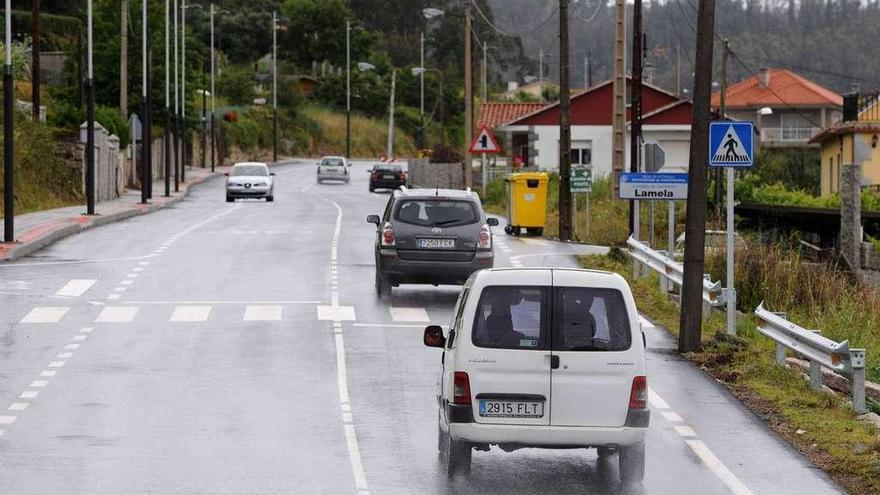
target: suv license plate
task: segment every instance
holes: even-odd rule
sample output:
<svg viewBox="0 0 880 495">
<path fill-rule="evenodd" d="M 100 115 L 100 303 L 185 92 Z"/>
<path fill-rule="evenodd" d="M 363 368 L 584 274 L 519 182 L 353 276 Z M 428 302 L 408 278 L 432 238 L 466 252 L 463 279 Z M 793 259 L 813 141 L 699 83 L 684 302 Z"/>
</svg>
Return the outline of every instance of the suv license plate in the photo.
<svg viewBox="0 0 880 495">
<path fill-rule="evenodd" d="M 424 238 L 418 239 L 418 244 L 419 248 L 426 249 L 455 249 L 455 239 Z"/>
<path fill-rule="evenodd" d="M 392 180 L 396 178 L 394 175 L 385 175 L 384 174 L 383 179 L 388 180 Z"/>
<path fill-rule="evenodd" d="M 479 413 L 481 417 L 510 418 L 539 418 L 543 417 L 544 403 L 539 401 L 517 401 L 495 400 L 485 400 L 480 400 L 479 407 Z"/>
</svg>

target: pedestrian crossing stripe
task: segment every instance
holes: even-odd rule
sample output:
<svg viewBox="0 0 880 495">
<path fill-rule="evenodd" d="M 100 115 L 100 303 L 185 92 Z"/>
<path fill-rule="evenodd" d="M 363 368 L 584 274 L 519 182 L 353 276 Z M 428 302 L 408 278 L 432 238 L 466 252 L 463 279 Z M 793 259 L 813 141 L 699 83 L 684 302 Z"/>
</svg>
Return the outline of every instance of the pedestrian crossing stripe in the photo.
<svg viewBox="0 0 880 495">
<path fill-rule="evenodd" d="M 753 164 L 753 125 L 748 122 L 718 122 L 710 124 L 710 166 L 735 166 L 748 167 Z"/>
</svg>

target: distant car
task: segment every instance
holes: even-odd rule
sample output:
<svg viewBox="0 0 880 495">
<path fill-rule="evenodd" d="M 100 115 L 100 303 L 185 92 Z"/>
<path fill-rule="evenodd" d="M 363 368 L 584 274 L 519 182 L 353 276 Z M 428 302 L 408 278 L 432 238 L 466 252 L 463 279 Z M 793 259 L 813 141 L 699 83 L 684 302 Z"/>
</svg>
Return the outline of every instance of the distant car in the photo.
<svg viewBox="0 0 880 495">
<path fill-rule="evenodd" d="M 318 162 L 317 173 L 317 183 L 321 183 L 328 180 L 350 182 L 350 175 L 349 171 L 350 165 L 348 161 L 345 157 L 337 156 L 325 156 Z"/>
<path fill-rule="evenodd" d="M 487 451 L 493 444 L 508 452 L 522 448 L 568 449 L 596 448 L 600 458 L 617 452 L 621 482 L 641 482 L 645 469 L 645 440 L 650 421 L 644 336 L 630 286 L 620 275 L 602 271 L 542 268 L 482 270 L 474 274 L 462 288 L 448 333 L 438 326 L 426 327 L 423 338 L 424 345 L 444 349 L 437 397 L 439 408 L 439 448 L 443 467 L 449 476 L 469 473 L 473 449 Z M 547 465 L 549 473 L 558 466 Z"/>
<path fill-rule="evenodd" d="M 376 225 L 375 258 L 375 287 L 380 298 L 392 295 L 392 287 L 402 284 L 463 284 L 474 271 L 493 267 L 494 257 L 491 227 L 499 224 L 496 218 L 487 218 L 478 196 L 470 191 L 435 189 L 413 190 L 402 188 L 393 192 L 386 205 L 383 216 L 369 215 L 367 221 Z"/>
<path fill-rule="evenodd" d="M 369 191 L 373 192 L 377 189 L 396 189 L 407 184 L 407 174 L 402 169 L 401 165 L 385 164 L 376 164 L 370 171 Z"/>
<path fill-rule="evenodd" d="M 226 173 L 226 202 L 232 202 L 239 198 L 265 198 L 268 203 L 274 201 L 274 173 L 269 171 L 268 167 L 265 163 L 257 162 L 242 162 L 234 165 L 229 173 Z"/>
</svg>

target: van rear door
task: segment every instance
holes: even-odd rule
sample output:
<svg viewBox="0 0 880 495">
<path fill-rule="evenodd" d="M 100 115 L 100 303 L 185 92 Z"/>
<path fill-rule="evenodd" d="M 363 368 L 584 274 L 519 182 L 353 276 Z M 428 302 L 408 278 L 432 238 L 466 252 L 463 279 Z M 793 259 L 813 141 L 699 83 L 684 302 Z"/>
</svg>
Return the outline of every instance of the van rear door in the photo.
<svg viewBox="0 0 880 495">
<path fill-rule="evenodd" d="M 551 273 L 534 273 L 529 286 L 487 286 L 481 292 L 472 328 L 471 340 L 465 362 L 459 362 L 457 369 L 468 372 L 475 422 L 485 424 L 534 425 L 548 425 L 550 418 L 550 314 L 549 310 Z"/>
<path fill-rule="evenodd" d="M 625 425 L 633 378 L 644 373 L 644 351 L 642 341 L 638 339 L 627 303 L 632 297 L 625 297 L 620 288 L 584 286 L 589 276 L 577 271 L 554 270 L 553 309 L 554 316 L 552 344 L 553 354 L 558 356 L 558 367 L 551 371 L 551 394 L 553 402 L 550 424 L 554 426 L 580 426 L 615 427 Z"/>
</svg>

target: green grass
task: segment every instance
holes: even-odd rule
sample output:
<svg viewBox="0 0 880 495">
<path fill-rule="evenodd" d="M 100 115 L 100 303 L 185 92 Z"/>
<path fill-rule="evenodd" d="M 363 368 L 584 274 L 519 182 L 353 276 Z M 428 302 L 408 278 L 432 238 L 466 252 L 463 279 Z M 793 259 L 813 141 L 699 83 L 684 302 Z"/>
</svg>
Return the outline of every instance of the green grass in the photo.
<svg viewBox="0 0 880 495">
<path fill-rule="evenodd" d="M 335 155 L 344 155 L 346 140 L 346 121 L 345 114 L 313 106 L 309 106 L 302 110 L 302 115 L 313 121 L 321 130 L 312 136 L 309 145 L 309 152 L 312 156 Z M 388 122 L 369 118 L 354 113 L 351 119 L 352 157 L 379 157 L 386 154 Z M 394 154 L 399 157 L 411 157 L 416 156 L 416 144 L 413 138 L 399 129 L 395 129 Z"/>
<path fill-rule="evenodd" d="M 854 412 L 842 397 L 812 391 L 801 373 L 775 364 L 772 342 L 756 332 L 754 320 L 751 316 L 739 319 L 737 326 L 740 345 L 712 338 L 724 327 L 723 315 L 717 313 L 704 321 L 702 331 L 703 351 L 687 356 L 708 371 L 769 424 L 774 430 L 804 453 L 850 492 L 859 495 L 880 494 L 880 437 L 875 427 L 858 421 Z M 659 291 L 657 277 L 633 279 L 631 266 L 622 252 L 614 251 L 608 256 L 586 256 L 579 259 L 584 267 L 618 272 L 630 282 L 640 311 L 653 321 L 677 336 L 680 312 L 679 307 Z M 853 315 L 847 310 L 840 318 Z"/>
<path fill-rule="evenodd" d="M 15 186 L 14 202 L 16 215 L 77 204 L 83 201 L 82 184 L 79 169 L 64 162 L 57 146 L 55 132 L 43 124 L 36 123 L 22 115 L 18 115 L 15 124 L 15 144 L 14 148 Z M 0 169 L 0 196 L 3 188 L 3 171 Z M 4 215 L 3 205 L 0 205 L 0 215 Z"/>
</svg>

